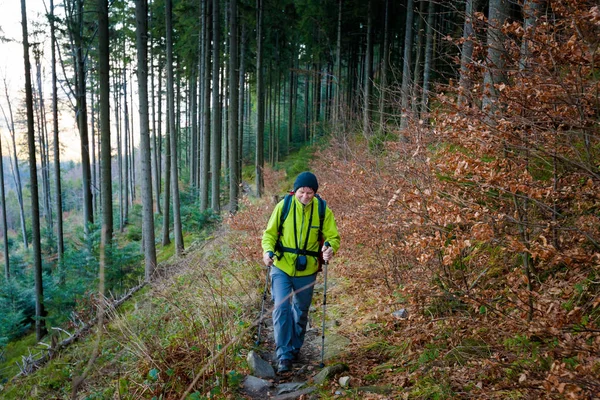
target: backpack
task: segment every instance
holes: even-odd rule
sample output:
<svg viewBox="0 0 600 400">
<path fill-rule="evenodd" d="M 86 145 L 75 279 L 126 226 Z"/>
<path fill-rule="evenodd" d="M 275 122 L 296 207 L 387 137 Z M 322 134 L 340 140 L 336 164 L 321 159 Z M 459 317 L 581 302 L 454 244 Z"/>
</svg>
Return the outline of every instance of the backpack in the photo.
<svg viewBox="0 0 600 400">
<path fill-rule="evenodd" d="M 282 230 L 283 224 L 289 213 L 291 206 L 294 194 L 291 192 L 284 197 L 282 210 L 278 227 L 278 237 L 275 250 L 282 253 L 287 252 L 298 254 L 299 250 L 298 249 L 283 247 L 281 244 L 280 238 L 282 234 Z M 326 201 L 317 194 L 314 194 L 318 201 L 319 227 L 318 237 L 320 250 L 323 245 L 323 228 L 326 210 Z M 318 252 L 306 251 L 306 255 L 314 256 L 318 258 L 319 264 L 319 270 L 321 270 L 321 265 L 323 261 L 321 251 L 319 250 Z"/>
</svg>

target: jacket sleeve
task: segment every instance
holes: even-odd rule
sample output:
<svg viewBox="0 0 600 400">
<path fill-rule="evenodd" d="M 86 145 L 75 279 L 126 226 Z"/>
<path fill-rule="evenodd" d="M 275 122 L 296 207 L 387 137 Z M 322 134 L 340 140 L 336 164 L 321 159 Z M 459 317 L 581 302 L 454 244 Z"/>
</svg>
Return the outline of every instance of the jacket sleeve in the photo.
<svg viewBox="0 0 600 400">
<path fill-rule="evenodd" d="M 283 201 L 280 201 L 276 206 L 272 213 L 270 217 L 266 228 L 263 234 L 262 240 L 262 244 L 263 254 L 270 251 L 274 252 L 276 243 L 278 238 L 278 234 L 279 222 L 282 209 Z"/>
<path fill-rule="evenodd" d="M 334 249 L 333 250 L 336 254 L 340 246 L 340 236 L 338 231 L 336 222 L 332 211 L 327 207 L 324 221 L 323 226 L 323 235 L 325 242 L 329 242 L 330 246 Z"/>
</svg>

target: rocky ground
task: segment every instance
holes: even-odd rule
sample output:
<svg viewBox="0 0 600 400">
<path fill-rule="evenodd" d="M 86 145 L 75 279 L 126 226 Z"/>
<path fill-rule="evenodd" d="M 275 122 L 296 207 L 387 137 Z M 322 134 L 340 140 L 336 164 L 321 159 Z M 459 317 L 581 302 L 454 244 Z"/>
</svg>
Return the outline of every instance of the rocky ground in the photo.
<svg viewBox="0 0 600 400">
<path fill-rule="evenodd" d="M 322 320 L 317 321 L 316 308 L 311 308 L 308 327 L 303 348 L 298 361 L 294 363 L 292 372 L 277 375 L 276 370 L 277 363 L 273 338 L 273 326 L 270 314 L 272 304 L 264 306 L 266 310 L 261 335 L 261 343 L 260 347 L 249 352 L 247 359 L 251 371 L 251 375 L 246 376 L 243 386 L 243 393 L 250 399 L 275 399 L 279 400 L 296 399 L 315 391 L 319 385 L 335 375 L 339 375 L 347 369 L 347 365 L 329 362 L 341 353 L 350 340 L 328 331 L 329 327 L 334 326 L 335 322 L 327 321 L 324 358 L 326 367 L 321 368 L 321 353 L 322 341 L 321 332 Z M 316 299 L 320 288 L 322 294 L 322 288 L 316 287 L 315 292 Z"/>
</svg>

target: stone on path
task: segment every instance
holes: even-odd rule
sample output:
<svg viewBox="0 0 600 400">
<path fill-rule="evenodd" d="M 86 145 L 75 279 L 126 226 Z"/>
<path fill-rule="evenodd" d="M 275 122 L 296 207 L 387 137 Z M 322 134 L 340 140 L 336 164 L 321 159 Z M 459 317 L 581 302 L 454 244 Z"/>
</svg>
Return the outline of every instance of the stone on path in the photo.
<svg viewBox="0 0 600 400">
<path fill-rule="evenodd" d="M 283 383 L 277 386 L 277 395 L 279 395 L 293 392 L 298 390 L 303 387 L 306 383 L 307 382 L 289 382 L 287 383 Z"/>
<path fill-rule="evenodd" d="M 342 363 L 338 363 L 340 364 L 335 364 L 331 366 L 328 366 L 322 369 L 318 374 L 314 376 L 313 381 L 317 386 L 323 383 L 328 379 L 333 376 L 339 373 L 347 371 L 349 369 L 347 365 Z"/>
<path fill-rule="evenodd" d="M 268 389 L 272 386 L 271 382 L 249 375 L 244 379 L 243 386 L 244 392 L 254 397 L 259 398 L 268 398 Z"/>
<path fill-rule="evenodd" d="M 407 310 L 403 308 L 403 309 L 398 310 L 393 312 L 392 315 L 394 318 L 399 319 L 404 319 L 408 318 L 408 314 Z"/>
<path fill-rule="evenodd" d="M 347 348 L 350 343 L 351 343 L 350 339 L 340 335 L 332 334 L 328 335 L 326 332 L 325 339 L 325 347 L 324 358 L 327 360 L 337 356 L 344 352 Z M 318 348 L 321 347 L 319 342 Z"/>
<path fill-rule="evenodd" d="M 248 353 L 247 357 L 247 361 L 250 369 L 252 373 L 256 376 L 260 378 L 265 378 L 270 379 L 275 378 L 275 372 L 272 366 L 266 361 L 256 354 L 253 350 Z"/>
<path fill-rule="evenodd" d="M 294 392 L 280 395 L 270 398 L 273 400 L 292 400 L 297 399 L 306 394 L 308 394 L 316 390 L 316 388 L 314 387 L 307 387 L 307 388 Z"/>
</svg>

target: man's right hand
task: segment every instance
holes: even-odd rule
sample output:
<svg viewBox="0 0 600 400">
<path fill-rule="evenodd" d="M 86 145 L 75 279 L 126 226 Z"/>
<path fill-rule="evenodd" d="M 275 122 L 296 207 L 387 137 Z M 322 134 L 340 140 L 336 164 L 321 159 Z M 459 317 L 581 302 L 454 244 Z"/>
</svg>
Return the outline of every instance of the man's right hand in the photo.
<svg viewBox="0 0 600 400">
<path fill-rule="evenodd" d="M 263 256 L 263 260 L 264 264 L 268 267 L 272 266 L 274 261 L 274 253 L 272 252 L 265 252 Z"/>
</svg>

